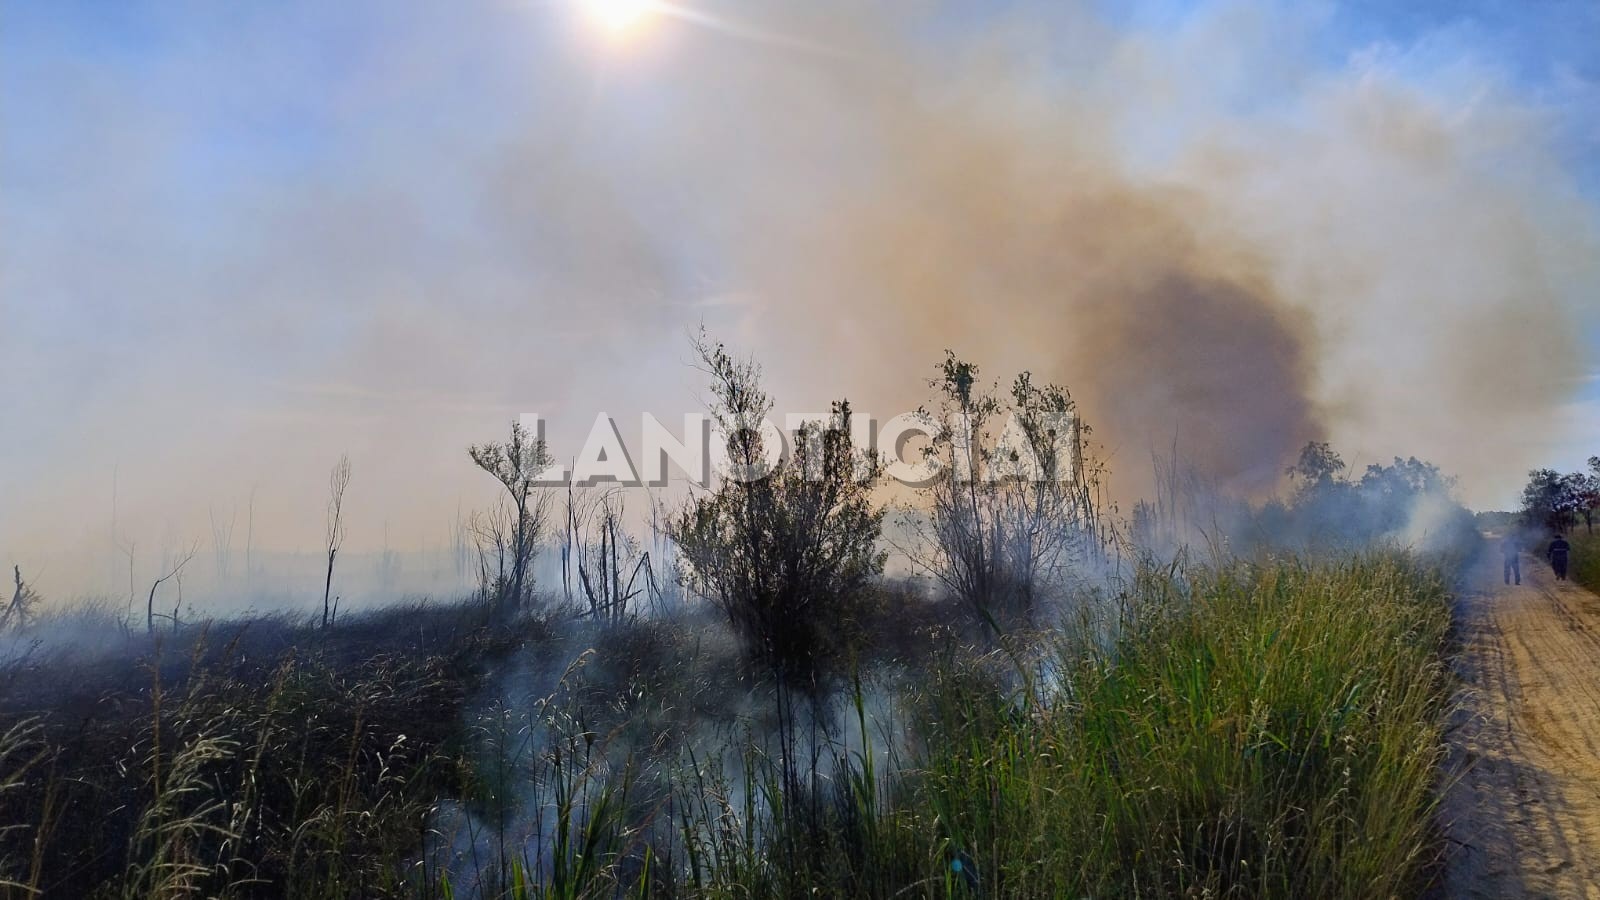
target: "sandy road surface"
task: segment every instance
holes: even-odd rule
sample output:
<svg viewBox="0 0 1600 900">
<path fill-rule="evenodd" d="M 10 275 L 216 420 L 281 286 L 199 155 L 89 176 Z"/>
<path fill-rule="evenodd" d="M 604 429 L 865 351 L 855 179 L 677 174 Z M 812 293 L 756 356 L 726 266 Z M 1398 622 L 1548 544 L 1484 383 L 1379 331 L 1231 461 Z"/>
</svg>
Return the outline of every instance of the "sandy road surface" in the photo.
<svg viewBox="0 0 1600 900">
<path fill-rule="evenodd" d="M 1464 651 L 1457 666 L 1466 686 L 1452 737 L 1454 762 L 1465 771 L 1443 799 L 1449 849 L 1443 890 L 1447 897 L 1600 897 L 1600 597 L 1569 582 L 1557 582 L 1548 567 L 1524 555 L 1521 587 L 1503 586 L 1499 554 L 1492 547 L 1458 602 L 1458 624 Z"/>
</svg>

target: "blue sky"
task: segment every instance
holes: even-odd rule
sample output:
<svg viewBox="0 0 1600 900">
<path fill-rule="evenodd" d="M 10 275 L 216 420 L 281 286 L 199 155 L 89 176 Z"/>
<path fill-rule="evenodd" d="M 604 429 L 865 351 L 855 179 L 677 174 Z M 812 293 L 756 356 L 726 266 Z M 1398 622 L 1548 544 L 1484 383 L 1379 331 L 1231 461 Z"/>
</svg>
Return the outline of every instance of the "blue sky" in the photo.
<svg viewBox="0 0 1600 900">
<path fill-rule="evenodd" d="M 263 514 L 286 547 L 314 539 L 328 458 L 350 449 L 360 482 L 396 484 L 371 510 L 404 540 L 430 541 L 456 504 L 481 500 L 458 447 L 518 411 L 565 409 L 586 425 L 595 408 L 675 408 L 695 398 L 678 335 L 699 319 L 772 354 L 774 375 L 802 391 L 812 360 L 793 350 L 797 333 L 753 314 L 750 297 L 780 290 L 763 273 L 789 271 L 750 236 L 768 228 L 804 245 L 819 204 L 853 197 L 900 163 L 883 157 L 872 103 L 899 104 L 866 73 L 922 73 L 910 96 L 932 109 L 969 102 L 985 39 L 1041 48 L 1045 66 L 993 77 L 1023 79 L 1022 91 L 992 98 L 1003 116 L 1043 95 L 1093 111 L 1106 133 L 1082 139 L 1124 159 L 1134 182 L 1189 178 L 1218 152 L 1275 162 L 1274 143 L 1311 149 L 1343 138 L 1327 112 L 1361 104 L 1366 83 L 1436 119 L 1488 181 L 1536 179 L 1538 198 L 1513 213 L 1552 222 L 1600 222 L 1600 2 L 1056 3 L 887 3 L 857 28 L 849 4 L 691 3 L 751 34 L 782 35 L 796 46 L 670 23 L 625 48 L 598 39 L 572 4 L 553 0 L 297 3 L 0 1 L 0 419 L 14 435 L 0 450 L 0 550 L 50 541 L 83 549 L 107 529 L 42 509 L 104 503 L 112 468 L 119 469 L 125 530 L 144 528 L 151 542 L 181 543 L 208 509 L 263 483 L 275 497 Z M 1550 259 L 1551 297 L 1588 382 L 1536 385 L 1558 420 L 1477 494 L 1483 503 L 1505 495 L 1516 468 L 1538 457 L 1569 468 L 1600 447 L 1597 306 L 1590 275 L 1535 245 L 1528 258 Z M 1271 185 L 1303 177 L 1288 171 L 1250 180 L 1231 216 L 1241 234 L 1281 230 L 1256 216 Z M 1472 144 L 1478 115 L 1532 148 Z M 1326 406 L 1364 392 L 1358 383 L 1327 388 Z M 1388 433 L 1366 453 L 1411 452 Z M 1284 263 L 1285 282 L 1322 277 Z M 1401 411 L 1377 409 L 1370 421 L 1404 421 Z M 838 56 L 796 48 L 813 41 Z"/>
</svg>

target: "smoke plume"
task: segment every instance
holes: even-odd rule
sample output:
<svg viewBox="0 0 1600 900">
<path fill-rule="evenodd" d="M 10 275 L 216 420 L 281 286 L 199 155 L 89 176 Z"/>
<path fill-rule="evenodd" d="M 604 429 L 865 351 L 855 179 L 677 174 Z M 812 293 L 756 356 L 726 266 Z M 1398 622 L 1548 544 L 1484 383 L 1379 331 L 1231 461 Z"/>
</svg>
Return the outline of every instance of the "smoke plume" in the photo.
<svg viewBox="0 0 1600 900">
<path fill-rule="evenodd" d="M 1263 496 L 1304 441 L 1330 438 L 1357 465 L 1415 453 L 1462 477 L 1469 502 L 1493 504 L 1566 436 L 1554 427 L 1589 370 L 1584 299 L 1600 288 L 1596 218 L 1562 155 L 1559 117 L 1526 97 L 1499 68 L 1464 51 L 1439 63 L 1384 44 L 1329 62 L 1315 40 L 1328 15 L 1222 4 L 1158 22 L 1108 17 L 1089 4 L 946 5 L 770 2 L 693 5 L 721 27 L 666 17 L 621 46 L 601 46 L 561 4 L 295 6 L 240 22 L 206 6 L 149 16 L 141 27 L 169 38 L 154 55 L 7 54 L 6 97 L 28 85 L 28 101 L 6 107 L 0 282 L 10 321 L 0 332 L 0 418 L 14 435 L 0 450 L 0 553 L 44 572 L 47 593 L 121 592 L 226 509 L 262 548 L 312 550 L 320 539 L 327 467 L 350 452 L 350 553 L 445 545 L 457 510 L 486 504 L 495 494 L 462 452 L 524 411 L 549 415 L 558 456 L 572 453 L 595 412 L 676 414 L 699 405 L 682 335 L 699 324 L 764 360 L 782 406 L 806 412 L 847 393 L 859 409 L 890 416 L 926 400 L 924 381 L 947 347 L 1003 379 L 1023 368 L 1070 387 L 1108 454 L 1123 496 L 1140 495 L 1151 449 L 1177 452 L 1233 491 Z M 65 39 L 34 22 L 12 30 L 46 48 Z"/>
</svg>

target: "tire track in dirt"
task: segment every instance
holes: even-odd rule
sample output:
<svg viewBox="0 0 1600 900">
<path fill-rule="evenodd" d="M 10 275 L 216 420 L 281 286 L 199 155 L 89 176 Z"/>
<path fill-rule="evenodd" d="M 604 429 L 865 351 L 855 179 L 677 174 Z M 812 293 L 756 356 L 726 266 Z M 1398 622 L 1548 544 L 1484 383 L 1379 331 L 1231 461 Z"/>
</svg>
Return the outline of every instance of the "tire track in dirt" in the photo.
<svg viewBox="0 0 1600 900">
<path fill-rule="evenodd" d="M 1568 582 L 1557 582 L 1547 566 L 1525 559 L 1522 586 L 1503 586 L 1498 553 L 1491 550 L 1478 564 L 1457 601 L 1456 624 L 1461 652 L 1455 666 L 1463 684 L 1451 730 L 1451 776 L 1441 802 L 1448 846 L 1442 892 L 1449 898 L 1527 897 L 1600 898 L 1600 597 Z"/>
</svg>

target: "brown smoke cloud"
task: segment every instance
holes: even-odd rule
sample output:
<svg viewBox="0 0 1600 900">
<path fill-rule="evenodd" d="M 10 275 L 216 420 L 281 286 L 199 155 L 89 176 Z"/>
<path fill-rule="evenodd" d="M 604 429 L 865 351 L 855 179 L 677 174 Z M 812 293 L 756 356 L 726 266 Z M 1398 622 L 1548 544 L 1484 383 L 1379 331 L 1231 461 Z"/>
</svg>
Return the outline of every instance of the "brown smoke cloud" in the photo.
<svg viewBox="0 0 1600 900">
<path fill-rule="evenodd" d="M 1312 388 L 1317 346 L 1308 318 L 1286 303 L 1243 250 L 1199 235 L 1186 223 L 1184 202 L 1164 191 L 1137 189 L 1109 166 L 1086 158 L 1064 126 L 1054 136 L 1011 134 L 995 124 L 918 118 L 896 136 L 904 165 L 873 188 L 843 199 L 837 218 L 793 239 L 804 257 L 827 261 L 814 269 L 764 276 L 781 310 L 801 313 L 782 330 L 808 336 L 801 346 L 843 347 L 842 359 L 875 359 L 872 383 L 889 385 L 904 402 L 945 346 L 981 361 L 986 372 L 1005 379 L 1023 368 L 1070 386 L 1107 448 L 1116 454 L 1123 492 L 1139 490 L 1150 450 L 1178 446 L 1186 459 L 1240 491 L 1259 493 L 1275 486 L 1284 460 L 1306 441 L 1325 436 Z"/>
<path fill-rule="evenodd" d="M 1070 386 L 1113 456 L 1124 496 L 1143 491 L 1149 452 L 1171 450 L 1233 489 L 1258 496 L 1280 484 L 1283 467 L 1307 440 L 1333 438 L 1357 465 L 1415 452 L 1463 475 L 1479 502 L 1529 465 L 1531 448 L 1554 436 L 1547 420 L 1589 367 L 1581 337 L 1583 297 L 1600 284 L 1594 219 L 1553 157 L 1540 119 L 1485 84 L 1415 85 L 1374 59 L 1322 75 L 1293 63 L 1294 22 L 1226 12 L 1165 37 L 1114 34 L 1082 8 L 1025 16 L 937 49 L 905 40 L 894 16 L 865 26 L 861 17 L 815 13 L 809 27 L 852 60 L 806 74 L 766 78 L 738 62 L 696 60 L 692 90 L 719 98 L 718 118 L 738 121 L 738 138 L 696 121 L 695 158 L 725 178 L 754 152 L 772 167 L 765 178 L 740 185 L 739 221 L 762 223 L 728 241 L 742 277 L 761 301 L 751 333 L 787 384 L 864 393 L 874 407 L 915 402 L 917 384 L 946 346 L 979 361 L 991 376 L 1027 369 Z M 1239 72 L 1256 72 L 1297 97 L 1282 116 L 1233 112 Z"/>
</svg>

